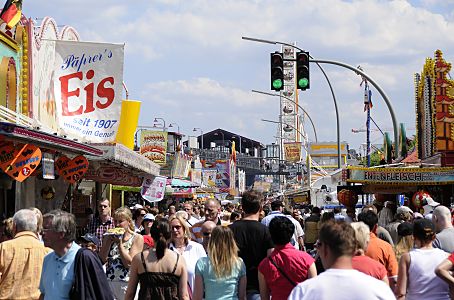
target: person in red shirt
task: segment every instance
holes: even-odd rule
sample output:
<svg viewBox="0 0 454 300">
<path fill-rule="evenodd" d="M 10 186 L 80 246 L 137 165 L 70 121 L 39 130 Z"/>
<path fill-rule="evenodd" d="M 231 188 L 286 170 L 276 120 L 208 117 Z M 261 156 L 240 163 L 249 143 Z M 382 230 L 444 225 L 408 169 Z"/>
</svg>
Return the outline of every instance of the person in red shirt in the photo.
<svg viewBox="0 0 454 300">
<path fill-rule="evenodd" d="M 370 238 L 370 231 L 367 225 L 362 222 L 355 222 L 350 224 L 355 231 L 356 245 L 356 249 L 355 256 L 352 257 L 352 264 L 353 268 L 361 272 L 378 279 L 383 281 L 389 285 L 386 268 L 378 262 L 367 256 L 365 254 Z"/>
<path fill-rule="evenodd" d="M 454 278 L 453 274 L 454 268 L 454 253 L 452 253 L 449 257 L 442 262 L 436 267 L 435 272 L 437 276 L 449 284 L 450 289 L 450 293 L 451 299 L 454 299 Z"/>
<path fill-rule="evenodd" d="M 271 237 L 275 245 L 274 249 L 270 256 L 263 259 L 259 265 L 258 269 L 259 271 L 258 275 L 261 299 L 270 299 L 270 295 L 273 300 L 287 299 L 294 287 L 299 283 L 309 278 L 317 276 L 316 266 L 312 257 L 305 252 L 295 249 L 290 242 L 294 232 L 295 228 L 291 220 L 284 216 L 277 216 L 272 219 L 269 225 L 269 229 Z"/>
</svg>

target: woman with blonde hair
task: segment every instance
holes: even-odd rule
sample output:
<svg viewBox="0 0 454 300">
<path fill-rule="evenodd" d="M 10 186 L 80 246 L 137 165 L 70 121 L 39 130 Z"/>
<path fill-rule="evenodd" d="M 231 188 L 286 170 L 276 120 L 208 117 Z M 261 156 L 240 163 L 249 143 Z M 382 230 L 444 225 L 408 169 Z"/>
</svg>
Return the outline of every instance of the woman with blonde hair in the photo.
<svg viewBox="0 0 454 300">
<path fill-rule="evenodd" d="M 208 257 L 200 258 L 197 262 L 195 272 L 194 300 L 200 300 L 204 297 L 205 300 L 223 300 L 246 299 L 246 268 L 244 262 L 238 255 L 238 248 L 235 242 L 233 234 L 229 227 L 221 226 L 217 226 L 212 231 L 210 240 L 207 247 Z"/>
<path fill-rule="evenodd" d="M 139 234 L 135 233 L 134 228 L 134 223 L 131 211 L 126 207 L 119 207 L 113 214 L 114 223 L 118 232 L 123 231 L 125 232 L 123 234 L 111 233 L 104 234 L 102 246 L 99 255 L 103 263 L 107 263 L 106 272 L 108 281 L 116 299 L 124 299 L 129 279 L 129 270 L 133 257 L 142 251 L 144 242 L 143 237 Z"/>
<path fill-rule="evenodd" d="M 191 240 L 191 235 L 190 230 L 188 224 L 186 220 L 178 216 L 178 212 L 174 216 L 170 217 L 169 221 L 171 230 L 171 242 L 168 248 L 176 252 L 184 257 L 186 264 L 188 283 L 188 292 L 191 296 L 194 287 L 195 267 L 198 259 L 202 257 L 206 257 L 206 253 L 202 245 L 198 243 Z"/>
</svg>

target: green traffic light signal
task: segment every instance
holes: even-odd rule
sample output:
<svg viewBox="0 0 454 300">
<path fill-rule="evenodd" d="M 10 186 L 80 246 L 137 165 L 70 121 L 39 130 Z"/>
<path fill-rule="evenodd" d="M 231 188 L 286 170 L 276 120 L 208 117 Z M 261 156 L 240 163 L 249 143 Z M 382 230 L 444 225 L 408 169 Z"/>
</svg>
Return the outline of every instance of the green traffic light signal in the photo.
<svg viewBox="0 0 454 300">
<path fill-rule="evenodd" d="M 278 91 L 282 90 L 284 87 L 284 83 L 283 62 L 283 53 L 275 52 L 270 54 L 270 59 L 271 65 L 270 63 L 271 70 L 270 68 L 271 74 L 271 90 Z"/>
<path fill-rule="evenodd" d="M 306 89 L 309 83 L 309 80 L 306 78 L 302 78 L 300 79 L 299 79 L 298 83 L 298 87 L 304 89 L 305 87 Z"/>
<path fill-rule="evenodd" d="M 277 79 L 273 80 L 272 84 L 274 89 L 279 90 L 283 87 L 283 83 L 281 79 Z"/>
<path fill-rule="evenodd" d="M 298 89 L 302 90 L 306 90 L 310 88 L 310 78 L 309 63 L 309 59 L 310 57 L 309 52 L 303 51 L 296 53 L 296 80 Z"/>
</svg>

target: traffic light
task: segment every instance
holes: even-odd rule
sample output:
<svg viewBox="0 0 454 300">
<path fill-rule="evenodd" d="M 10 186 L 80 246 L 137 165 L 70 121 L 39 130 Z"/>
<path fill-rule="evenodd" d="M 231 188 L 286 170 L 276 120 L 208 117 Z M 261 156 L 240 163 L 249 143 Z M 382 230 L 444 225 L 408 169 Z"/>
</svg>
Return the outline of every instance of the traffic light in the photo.
<svg viewBox="0 0 454 300">
<path fill-rule="evenodd" d="M 276 53 L 271 53 L 270 58 L 271 56 L 271 90 L 278 91 L 282 90 L 284 87 L 284 82 L 283 61 L 283 54 L 278 52 L 274 52 Z"/>
<path fill-rule="evenodd" d="M 309 52 L 302 51 L 297 53 L 296 58 L 297 85 L 298 89 L 305 90 L 310 88 L 309 66 Z"/>
</svg>

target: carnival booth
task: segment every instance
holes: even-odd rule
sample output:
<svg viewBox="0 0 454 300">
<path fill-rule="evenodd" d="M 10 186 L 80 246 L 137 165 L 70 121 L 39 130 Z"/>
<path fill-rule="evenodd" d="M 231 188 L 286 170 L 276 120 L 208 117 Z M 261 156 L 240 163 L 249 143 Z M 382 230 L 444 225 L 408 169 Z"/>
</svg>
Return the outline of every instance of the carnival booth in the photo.
<svg viewBox="0 0 454 300">
<path fill-rule="evenodd" d="M 405 203 L 417 211 L 428 213 L 435 205 L 442 204 L 448 206 L 453 205 L 454 185 L 454 112 L 451 108 L 454 104 L 454 81 L 448 77 L 452 65 L 445 61 L 441 51 L 437 50 L 433 59 L 427 57 L 421 73 L 415 75 L 415 94 L 417 142 L 414 151 L 407 156 L 405 146 L 405 134 L 401 129 L 400 144 L 393 148 L 386 133 L 384 143 L 385 151 L 383 160 L 386 165 L 372 168 L 354 167 L 349 167 L 343 170 L 343 186 L 338 187 L 338 191 L 347 190 L 353 190 L 359 194 L 375 194 L 379 202 L 391 201 L 401 205 Z M 400 154 L 398 158 L 393 158 L 393 152 Z"/>
</svg>

